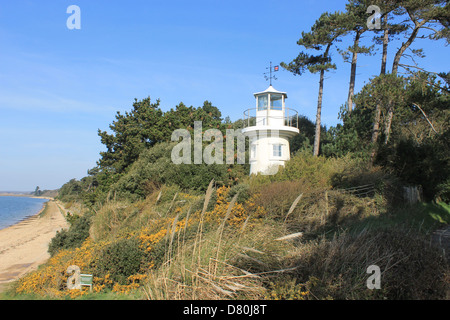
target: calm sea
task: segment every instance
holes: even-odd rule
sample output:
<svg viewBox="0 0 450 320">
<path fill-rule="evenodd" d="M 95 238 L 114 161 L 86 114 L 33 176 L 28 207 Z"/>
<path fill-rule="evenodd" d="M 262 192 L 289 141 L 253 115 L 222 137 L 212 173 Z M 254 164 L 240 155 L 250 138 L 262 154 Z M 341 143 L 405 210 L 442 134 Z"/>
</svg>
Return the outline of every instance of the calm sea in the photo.
<svg viewBox="0 0 450 320">
<path fill-rule="evenodd" d="M 30 216 L 37 214 L 42 208 L 44 203 L 48 201 L 47 199 L 32 198 L 26 197 L 4 196 L 0 196 L 0 229 L 2 229 L 12 225 Z"/>
</svg>

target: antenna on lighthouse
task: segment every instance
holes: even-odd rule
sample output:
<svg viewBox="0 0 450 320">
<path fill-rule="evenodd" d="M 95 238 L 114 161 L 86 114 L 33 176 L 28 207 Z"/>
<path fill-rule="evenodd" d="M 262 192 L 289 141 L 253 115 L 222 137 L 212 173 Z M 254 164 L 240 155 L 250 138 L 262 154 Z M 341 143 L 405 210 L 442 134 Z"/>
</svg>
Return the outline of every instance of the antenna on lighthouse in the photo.
<svg viewBox="0 0 450 320">
<path fill-rule="evenodd" d="M 271 87 L 272 85 L 272 79 L 276 80 L 278 79 L 274 76 L 276 75 L 272 75 L 272 72 L 277 72 L 279 69 L 279 65 L 272 67 L 272 63 L 270 60 L 270 67 L 266 67 L 266 69 L 269 69 L 269 72 L 265 72 L 264 75 L 266 81 L 269 80 L 270 84 Z"/>
</svg>

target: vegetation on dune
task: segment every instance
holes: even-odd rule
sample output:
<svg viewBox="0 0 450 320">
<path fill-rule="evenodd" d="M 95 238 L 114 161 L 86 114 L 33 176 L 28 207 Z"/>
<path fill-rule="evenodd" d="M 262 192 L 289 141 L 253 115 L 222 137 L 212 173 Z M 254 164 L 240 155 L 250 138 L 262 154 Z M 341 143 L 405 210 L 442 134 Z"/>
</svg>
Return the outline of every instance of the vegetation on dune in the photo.
<svg viewBox="0 0 450 320">
<path fill-rule="evenodd" d="M 360 162 L 349 158 L 333 159 L 318 158 L 300 152 L 276 175 L 250 178 L 235 186 L 223 186 L 212 181 L 205 192 L 183 191 L 177 186 L 161 186 L 144 199 L 131 202 L 124 200 L 108 200 L 90 216 L 91 209 L 85 207 L 83 218 L 74 219 L 66 237 L 55 237 L 51 244 L 52 258 L 38 270 L 20 279 L 14 290 L 16 296 L 27 295 L 51 298 L 74 298 L 203 299 L 445 299 L 448 280 L 448 267 L 442 253 L 426 239 L 437 227 L 450 222 L 449 207 L 432 204 L 398 205 L 389 195 L 394 186 L 383 183 L 366 196 L 359 196 L 332 186 L 347 186 L 347 181 L 356 181 L 378 183 L 381 175 L 376 168 L 364 173 L 358 169 Z M 85 273 L 94 274 L 93 293 L 86 290 L 67 290 L 67 267 L 76 264 Z M 381 290 L 369 290 L 366 285 L 368 265 L 377 264 L 383 272 Z M 76 245 L 70 234 L 85 227 L 90 229 L 85 241 Z M 320 167 L 321 176 L 309 182 L 309 176 Z M 294 165 L 297 161 L 302 163 L 302 170 L 296 171 Z M 389 179 L 383 175 L 385 183 Z"/>
<path fill-rule="evenodd" d="M 281 65 L 298 76 L 307 71 L 320 74 L 320 88 L 316 123 L 302 117 L 297 119 L 301 134 L 291 139 L 291 160 L 274 175 L 248 176 L 249 164 L 174 164 L 171 160 L 171 134 L 175 129 L 184 128 L 193 134 L 194 121 L 201 121 L 204 129 L 220 129 L 226 142 L 226 129 L 239 128 L 243 122 L 223 119 L 220 110 L 207 101 L 200 108 L 188 107 L 181 103 L 165 113 L 148 98 L 134 101 L 132 111 L 116 115 L 109 132 L 98 130 L 105 148 L 96 166 L 81 180 L 71 180 L 62 186 L 58 196 L 68 211 L 69 229 L 57 233 L 49 245 L 50 261 L 18 280 L 7 294 L 9 298 L 94 299 L 379 299 L 447 299 L 450 281 L 448 262 L 441 249 L 429 240 L 433 231 L 450 223 L 450 145 L 448 72 L 433 73 L 404 64 L 409 49 L 414 56 L 424 56 L 420 49 L 410 49 L 417 37 L 448 40 L 448 5 L 442 1 L 369 1 L 384 10 L 380 30 L 366 30 L 368 2 L 351 0 L 343 13 L 324 13 L 298 43 L 306 50 L 290 63 Z M 325 71 L 337 68 L 331 61 L 331 49 L 349 34 L 353 37 L 353 46 L 339 51 L 347 58 L 352 54 L 349 96 L 340 113 L 341 124 L 327 129 L 320 123 Z M 358 93 L 354 92 L 358 52 L 366 54 L 376 45 L 382 45 L 381 74 L 369 80 Z M 93 274 L 93 290 L 67 290 L 67 268 L 76 264 L 84 273 Z M 391 74 L 386 70 L 387 47 L 396 35 L 408 38 L 394 55 Z M 375 264 L 381 269 L 381 288 L 373 290 L 367 287 L 368 267 Z M 412 186 L 423 192 L 422 202 L 408 203 L 403 196 L 404 188 Z M 372 33 L 376 37 L 364 45 L 361 35 Z M 400 76 L 399 67 L 407 72 Z"/>
</svg>

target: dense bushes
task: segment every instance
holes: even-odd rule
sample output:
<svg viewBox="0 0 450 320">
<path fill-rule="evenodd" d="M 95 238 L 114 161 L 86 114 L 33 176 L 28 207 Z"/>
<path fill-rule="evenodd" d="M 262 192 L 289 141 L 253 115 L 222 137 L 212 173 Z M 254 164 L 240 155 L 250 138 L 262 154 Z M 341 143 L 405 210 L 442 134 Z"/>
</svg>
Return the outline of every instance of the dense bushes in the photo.
<svg viewBox="0 0 450 320">
<path fill-rule="evenodd" d="M 120 284 L 123 285 L 127 284 L 127 279 L 132 275 L 139 273 L 146 253 L 141 249 L 139 241 L 136 239 L 121 239 L 112 243 L 104 248 L 101 253 L 98 260 L 95 272 L 97 276 L 104 277 L 108 275 L 111 280 Z"/>
<path fill-rule="evenodd" d="M 380 161 L 383 165 L 406 183 L 416 185 L 421 185 L 426 200 L 440 199 L 441 201 L 450 202 L 450 130 L 447 130 L 445 133 L 436 137 L 426 139 L 420 143 L 411 139 L 401 140 L 396 144 L 390 146 L 383 149 L 379 155 Z"/>
<path fill-rule="evenodd" d="M 69 229 L 63 229 L 57 232 L 55 236 L 51 241 L 49 245 L 48 251 L 52 256 L 56 253 L 61 249 L 75 248 L 81 246 L 86 239 L 89 235 L 89 229 L 90 227 L 92 214 L 84 214 L 86 215 L 72 217 L 68 219 L 71 224 Z"/>
<path fill-rule="evenodd" d="M 379 166 L 401 179 L 406 184 L 421 186 L 426 200 L 433 200 L 450 201 L 449 183 L 450 179 L 450 132 L 448 128 L 450 117 L 448 86 L 443 85 L 436 75 L 423 72 L 419 72 L 406 77 L 400 77 L 390 74 L 373 79 L 363 87 L 359 93 L 354 96 L 355 107 L 351 113 L 343 108 L 340 115 L 343 123 L 327 131 L 330 143 L 324 143 L 322 154 L 335 157 L 349 156 L 370 159 L 371 164 Z"/>
<path fill-rule="evenodd" d="M 191 190 L 204 191 L 208 186 L 209 182 L 213 179 L 227 185 L 233 184 L 245 175 L 244 169 L 240 166 L 233 166 L 225 164 L 214 164 L 208 165 L 204 163 L 200 164 L 174 164 L 171 159 L 171 152 L 176 143 L 160 143 L 142 152 L 138 160 L 132 165 L 130 170 L 126 175 L 122 176 L 118 182 L 112 186 L 111 192 L 128 199 L 142 198 L 154 191 L 164 184 L 169 185 L 176 185 L 185 190 Z"/>
</svg>

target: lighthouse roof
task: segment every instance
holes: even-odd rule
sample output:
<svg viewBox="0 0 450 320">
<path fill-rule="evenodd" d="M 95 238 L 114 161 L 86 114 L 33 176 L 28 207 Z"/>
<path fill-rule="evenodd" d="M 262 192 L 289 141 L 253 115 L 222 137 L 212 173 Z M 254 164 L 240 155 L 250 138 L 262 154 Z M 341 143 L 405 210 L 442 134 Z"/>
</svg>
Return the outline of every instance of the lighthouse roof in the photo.
<svg viewBox="0 0 450 320">
<path fill-rule="evenodd" d="M 287 97 L 287 93 L 285 92 L 281 92 L 277 90 L 271 85 L 265 90 L 261 92 L 255 93 L 254 92 L 254 96 L 256 96 L 268 93 L 276 93 L 281 94 L 285 96 L 286 99 Z"/>
</svg>

